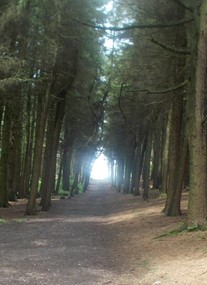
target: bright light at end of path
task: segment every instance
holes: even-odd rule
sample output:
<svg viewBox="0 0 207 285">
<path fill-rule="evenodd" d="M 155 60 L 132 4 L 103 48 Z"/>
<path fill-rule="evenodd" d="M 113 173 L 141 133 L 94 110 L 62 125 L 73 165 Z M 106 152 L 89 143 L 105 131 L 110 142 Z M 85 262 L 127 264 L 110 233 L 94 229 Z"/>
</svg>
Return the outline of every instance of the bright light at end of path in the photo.
<svg viewBox="0 0 207 285">
<path fill-rule="evenodd" d="M 103 154 L 101 154 L 94 163 L 92 170 L 91 177 L 92 179 L 103 180 L 109 178 L 109 171 L 107 159 Z"/>
</svg>

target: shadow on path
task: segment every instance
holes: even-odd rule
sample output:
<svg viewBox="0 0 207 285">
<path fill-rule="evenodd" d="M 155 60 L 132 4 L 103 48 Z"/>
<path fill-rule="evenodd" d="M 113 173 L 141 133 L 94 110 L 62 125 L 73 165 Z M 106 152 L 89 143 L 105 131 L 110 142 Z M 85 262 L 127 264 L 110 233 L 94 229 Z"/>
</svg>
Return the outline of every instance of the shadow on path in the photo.
<svg viewBox="0 0 207 285">
<path fill-rule="evenodd" d="M 138 200 L 128 195 L 122 195 L 112 191 L 108 182 L 92 181 L 89 191 L 74 198 L 54 201 L 51 210 L 47 213 L 42 213 L 36 218 L 29 220 L 23 220 L 19 223 L 15 222 L 10 223 L 0 226 L 1 233 L 0 240 L 1 265 L 0 272 L 0 285 L 24 284 L 37 285 L 97 285 L 101 284 L 128 285 L 139 284 L 137 279 L 133 274 L 134 268 L 130 268 L 128 257 L 124 255 L 123 248 L 127 246 L 128 238 L 128 234 L 125 234 L 122 222 L 127 219 L 127 215 L 131 215 L 131 211 L 137 207 Z"/>
</svg>

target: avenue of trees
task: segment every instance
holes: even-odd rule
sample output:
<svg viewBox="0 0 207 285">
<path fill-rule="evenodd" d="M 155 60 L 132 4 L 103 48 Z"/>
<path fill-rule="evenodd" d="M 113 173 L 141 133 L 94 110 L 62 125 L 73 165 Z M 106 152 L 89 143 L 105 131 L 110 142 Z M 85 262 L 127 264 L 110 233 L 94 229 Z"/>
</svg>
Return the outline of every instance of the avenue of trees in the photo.
<svg viewBox="0 0 207 285">
<path fill-rule="evenodd" d="M 90 166 L 102 135 L 101 131 L 106 85 L 101 79 L 102 73 L 101 38 L 101 34 L 93 30 L 85 29 L 82 24 L 78 23 L 79 18 L 88 21 L 95 16 L 98 20 L 101 16 L 97 9 L 101 6 L 101 1 L 46 1 L 14 0 L 1 2 L 1 43 L 0 98 L 1 102 L 0 107 L 1 130 L 0 135 L 1 150 L 0 165 L 0 207 L 8 207 L 8 200 L 13 200 L 19 197 L 29 197 L 26 214 L 36 214 L 36 196 L 41 195 L 41 205 L 43 210 L 49 210 L 51 199 L 51 194 L 58 191 L 59 187 L 72 194 L 80 189 L 79 178 L 80 172 L 83 191 L 87 188 L 89 182 Z"/>
<path fill-rule="evenodd" d="M 28 196 L 27 215 L 36 214 L 36 198 L 40 196 L 42 210 L 48 210 L 51 204 L 51 195 L 61 190 L 71 195 L 87 189 L 89 183 L 91 167 L 98 151 L 102 148 L 110 163 L 112 184 L 118 191 L 135 195 L 143 194 L 143 199 L 148 199 L 149 185 L 165 193 L 167 197 L 163 211 L 166 216 L 181 215 L 180 203 L 183 187 L 189 187 L 189 199 L 186 225 L 190 230 L 206 226 L 207 202 L 206 101 L 207 37 L 207 0 L 130 0 L 126 1 L 86 0 L 7 0 L 0 3 L 1 20 L 0 65 L 0 207 L 8 207 L 9 201 Z M 114 4 L 110 12 L 103 7 L 107 4 Z"/>
</svg>

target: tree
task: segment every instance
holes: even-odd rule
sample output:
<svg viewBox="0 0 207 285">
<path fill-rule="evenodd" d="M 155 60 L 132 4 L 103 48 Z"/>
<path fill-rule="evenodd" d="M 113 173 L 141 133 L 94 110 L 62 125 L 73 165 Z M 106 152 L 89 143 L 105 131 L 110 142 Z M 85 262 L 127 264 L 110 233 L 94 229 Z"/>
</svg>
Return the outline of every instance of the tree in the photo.
<svg viewBox="0 0 207 285">
<path fill-rule="evenodd" d="M 190 228 L 198 228 L 206 225 L 206 182 L 207 184 L 206 175 L 207 175 L 206 168 L 206 130 L 205 117 L 206 85 L 206 73 L 207 61 L 206 57 L 207 47 L 207 1 L 190 1 L 192 6 L 195 17 L 195 25 L 193 28 L 195 34 L 191 34 L 191 38 L 194 35 L 196 40 L 192 42 L 192 72 L 191 79 L 192 83 L 191 92 L 189 100 L 189 109 L 190 115 L 189 136 L 190 158 L 190 189 L 187 226 Z"/>
</svg>

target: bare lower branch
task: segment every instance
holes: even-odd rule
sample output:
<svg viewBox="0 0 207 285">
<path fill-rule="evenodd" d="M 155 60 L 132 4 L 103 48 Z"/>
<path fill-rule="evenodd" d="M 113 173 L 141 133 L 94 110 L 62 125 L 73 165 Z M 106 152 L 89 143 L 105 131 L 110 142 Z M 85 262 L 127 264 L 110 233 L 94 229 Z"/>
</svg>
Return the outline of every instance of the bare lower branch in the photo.
<svg viewBox="0 0 207 285">
<path fill-rule="evenodd" d="M 164 94 L 172 92 L 180 89 L 187 85 L 189 82 L 189 80 L 185 80 L 185 81 L 178 85 L 174 87 L 169 88 L 162 90 L 150 90 L 146 89 L 142 90 L 132 90 L 126 91 L 124 92 L 132 93 L 136 93 L 145 92 L 147 94 Z"/>
<path fill-rule="evenodd" d="M 153 43 L 160 46 L 161 47 L 169 51 L 174 53 L 186 55 L 190 55 L 191 53 L 189 49 L 180 49 L 164 44 L 158 41 L 151 37 L 148 39 Z"/>
<path fill-rule="evenodd" d="M 83 25 L 97 29 L 101 30 L 118 31 L 122 31 L 138 29 L 151 28 L 149 29 L 156 28 L 166 28 L 173 27 L 189 23 L 194 21 L 195 20 L 191 18 L 189 19 L 184 19 L 179 21 L 173 22 L 163 23 L 145 24 L 137 23 L 139 24 L 130 25 L 126 25 L 122 27 L 113 27 L 101 26 L 88 23 L 82 23 Z"/>
<path fill-rule="evenodd" d="M 185 4 L 185 3 L 180 0 L 171 0 L 174 2 L 178 4 L 185 9 L 191 12 L 193 12 L 193 9 Z"/>
<path fill-rule="evenodd" d="M 41 78 L 33 79 L 35 78 L 23 78 L 17 77 L 13 76 L 15 77 L 4 78 L 6 79 L 0 79 L 0 87 L 4 87 L 3 88 L 8 86 L 12 86 L 12 85 L 14 86 L 19 85 L 25 83 L 33 83 L 41 81 L 46 81 L 49 79 L 45 77 Z"/>
</svg>

